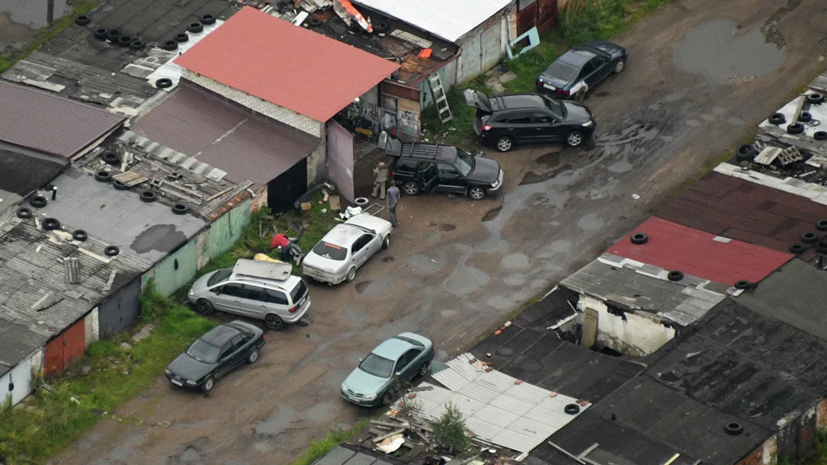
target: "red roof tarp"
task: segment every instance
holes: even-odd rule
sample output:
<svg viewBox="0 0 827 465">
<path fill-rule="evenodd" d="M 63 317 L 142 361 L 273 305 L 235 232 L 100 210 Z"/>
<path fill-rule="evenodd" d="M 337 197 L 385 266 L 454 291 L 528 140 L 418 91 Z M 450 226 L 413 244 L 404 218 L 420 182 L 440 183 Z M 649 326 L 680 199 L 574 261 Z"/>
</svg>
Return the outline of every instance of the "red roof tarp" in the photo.
<svg viewBox="0 0 827 465">
<path fill-rule="evenodd" d="M 397 64 L 343 43 L 308 30 L 250 7 L 245 7 L 174 61 L 182 67 L 236 89 L 322 122 L 326 121 L 389 76 L 398 68 Z"/>
<path fill-rule="evenodd" d="M 714 240 L 717 236 L 656 217 L 652 217 L 607 250 L 609 253 L 673 271 L 680 271 L 685 274 L 731 286 L 739 280 L 758 282 L 792 258 L 793 255 L 735 240 L 724 242 Z M 638 232 L 647 234 L 649 241 L 641 245 L 634 245 L 630 239 L 631 235 Z"/>
</svg>

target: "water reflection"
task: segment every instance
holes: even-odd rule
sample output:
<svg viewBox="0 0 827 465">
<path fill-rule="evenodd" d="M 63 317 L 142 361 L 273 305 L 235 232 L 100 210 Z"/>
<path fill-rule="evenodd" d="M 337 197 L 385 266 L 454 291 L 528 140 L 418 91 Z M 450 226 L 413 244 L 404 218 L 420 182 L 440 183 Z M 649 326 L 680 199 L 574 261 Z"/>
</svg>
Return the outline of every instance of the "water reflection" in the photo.
<svg viewBox="0 0 827 465">
<path fill-rule="evenodd" d="M 0 15 L 6 15 L 12 23 L 25 26 L 36 29 L 48 26 L 65 15 L 71 13 L 72 8 L 68 0 L 0 0 Z"/>
</svg>

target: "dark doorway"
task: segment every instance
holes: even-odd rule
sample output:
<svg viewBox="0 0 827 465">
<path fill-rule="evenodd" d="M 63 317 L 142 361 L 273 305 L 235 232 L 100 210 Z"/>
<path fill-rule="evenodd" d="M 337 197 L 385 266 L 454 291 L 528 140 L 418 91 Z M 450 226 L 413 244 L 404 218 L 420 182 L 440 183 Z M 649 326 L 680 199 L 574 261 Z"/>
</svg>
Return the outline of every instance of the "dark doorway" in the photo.
<svg viewBox="0 0 827 465">
<path fill-rule="evenodd" d="M 271 210 L 276 213 L 286 212 L 294 208 L 293 203 L 303 194 L 307 191 L 307 160 L 303 159 L 273 180 L 268 183 L 268 204 Z"/>
</svg>

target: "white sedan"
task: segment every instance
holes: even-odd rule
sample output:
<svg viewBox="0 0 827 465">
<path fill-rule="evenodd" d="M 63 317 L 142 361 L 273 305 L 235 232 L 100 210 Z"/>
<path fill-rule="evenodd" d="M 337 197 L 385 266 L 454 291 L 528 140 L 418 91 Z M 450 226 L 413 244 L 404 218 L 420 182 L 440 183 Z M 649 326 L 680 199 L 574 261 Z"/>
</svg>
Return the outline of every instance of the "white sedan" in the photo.
<svg viewBox="0 0 827 465">
<path fill-rule="evenodd" d="M 305 257 L 302 262 L 302 270 L 305 275 L 321 282 L 325 282 L 331 285 L 354 280 L 357 269 L 381 249 L 389 248 L 392 226 L 390 222 L 367 213 L 362 213 L 349 219 L 344 223 L 337 225 L 323 237 Z"/>
</svg>

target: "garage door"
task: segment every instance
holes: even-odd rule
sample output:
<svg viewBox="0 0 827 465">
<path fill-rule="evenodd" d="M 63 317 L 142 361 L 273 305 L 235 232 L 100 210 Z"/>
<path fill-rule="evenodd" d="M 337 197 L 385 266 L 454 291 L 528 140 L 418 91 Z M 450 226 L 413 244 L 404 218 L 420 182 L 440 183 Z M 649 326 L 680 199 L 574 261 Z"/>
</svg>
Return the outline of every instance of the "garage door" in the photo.
<svg viewBox="0 0 827 465">
<path fill-rule="evenodd" d="M 139 296 L 141 291 L 141 286 L 140 279 L 136 279 L 122 289 L 99 307 L 99 328 L 101 337 L 109 336 L 124 329 L 137 320 L 140 314 Z"/>
<path fill-rule="evenodd" d="M 44 373 L 46 376 L 55 375 L 60 373 L 70 366 L 72 362 L 83 356 L 85 352 L 85 325 L 83 319 L 65 331 L 49 343 L 47 344 L 44 359 Z"/>
</svg>

